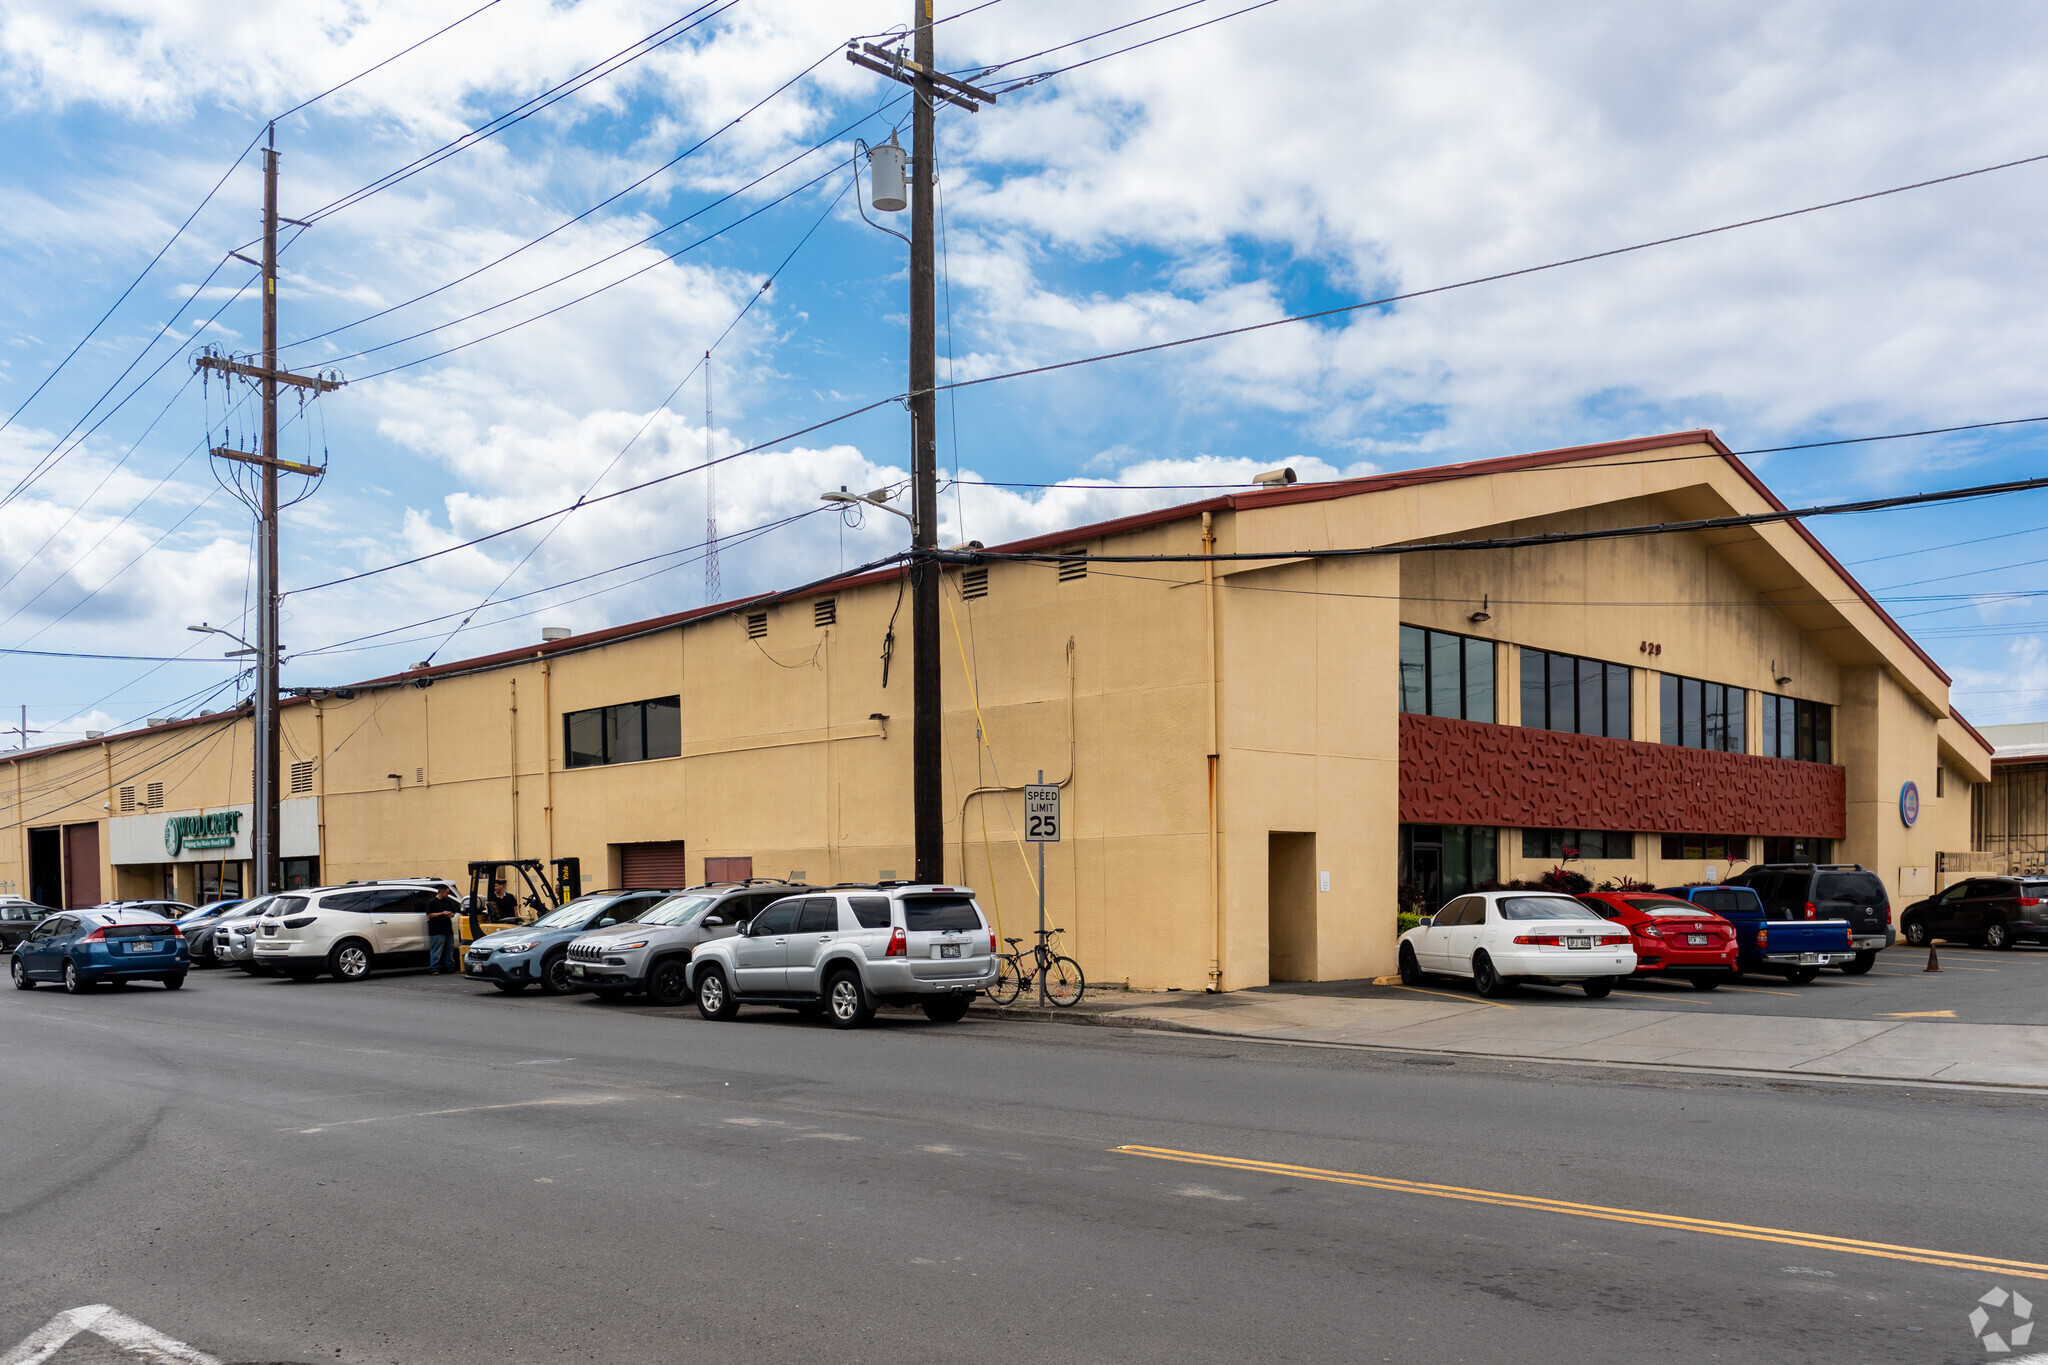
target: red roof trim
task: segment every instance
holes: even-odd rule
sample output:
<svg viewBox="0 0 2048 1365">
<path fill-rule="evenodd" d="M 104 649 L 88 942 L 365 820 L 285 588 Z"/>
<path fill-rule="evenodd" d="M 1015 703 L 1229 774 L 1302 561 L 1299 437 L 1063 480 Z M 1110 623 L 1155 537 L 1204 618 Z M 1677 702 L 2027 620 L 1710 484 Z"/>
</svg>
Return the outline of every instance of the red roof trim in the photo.
<svg viewBox="0 0 2048 1365">
<path fill-rule="evenodd" d="M 1951 708 L 1949 712 L 1949 716 L 1989 753 L 1995 754 L 1995 745 L 1975 727 L 1958 712 Z"/>
</svg>

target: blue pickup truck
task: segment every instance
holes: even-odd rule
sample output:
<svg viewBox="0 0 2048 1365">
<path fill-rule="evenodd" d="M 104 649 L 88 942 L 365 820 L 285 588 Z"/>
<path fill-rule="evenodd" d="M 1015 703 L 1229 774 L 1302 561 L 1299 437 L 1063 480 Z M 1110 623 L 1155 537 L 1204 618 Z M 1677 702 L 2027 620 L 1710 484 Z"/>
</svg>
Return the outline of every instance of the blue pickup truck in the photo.
<svg viewBox="0 0 2048 1365">
<path fill-rule="evenodd" d="M 1660 889 L 1660 893 L 1690 902 L 1725 919 L 1735 927 L 1739 951 L 1739 966 L 1741 971 L 1781 974 L 1794 984 L 1805 984 L 1815 979 L 1824 966 L 1840 966 L 1855 960 L 1848 920 L 1783 920 L 1767 918 L 1766 908 L 1755 890 L 1746 886 L 1709 884 Z"/>
</svg>

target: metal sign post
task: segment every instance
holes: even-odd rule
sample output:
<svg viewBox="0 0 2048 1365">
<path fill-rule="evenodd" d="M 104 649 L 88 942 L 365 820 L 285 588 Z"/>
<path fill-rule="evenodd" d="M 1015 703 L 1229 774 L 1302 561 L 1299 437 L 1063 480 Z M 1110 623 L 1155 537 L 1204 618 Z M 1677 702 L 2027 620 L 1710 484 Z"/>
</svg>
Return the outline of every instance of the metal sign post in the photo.
<svg viewBox="0 0 2048 1365">
<path fill-rule="evenodd" d="M 1045 785 L 1043 769 L 1038 771 L 1038 784 L 1025 786 L 1026 840 L 1038 844 L 1038 944 L 1044 946 L 1046 925 L 1045 904 L 1045 845 L 1061 839 L 1061 793 L 1058 785 Z M 1039 1005 L 1048 1006 L 1046 975 L 1042 964 L 1037 972 Z"/>
</svg>

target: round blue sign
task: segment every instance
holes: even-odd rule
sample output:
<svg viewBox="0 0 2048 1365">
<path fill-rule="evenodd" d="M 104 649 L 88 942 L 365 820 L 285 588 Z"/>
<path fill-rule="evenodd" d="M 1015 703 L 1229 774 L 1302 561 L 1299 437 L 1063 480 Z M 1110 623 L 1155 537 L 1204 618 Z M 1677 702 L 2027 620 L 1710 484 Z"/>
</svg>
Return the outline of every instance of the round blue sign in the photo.
<svg viewBox="0 0 2048 1365">
<path fill-rule="evenodd" d="M 1907 781 L 1902 786 L 1899 799 L 1899 811 L 1904 826 L 1911 827 L 1916 824 L 1920 810 L 1920 799 L 1917 786 L 1913 781 Z"/>
</svg>

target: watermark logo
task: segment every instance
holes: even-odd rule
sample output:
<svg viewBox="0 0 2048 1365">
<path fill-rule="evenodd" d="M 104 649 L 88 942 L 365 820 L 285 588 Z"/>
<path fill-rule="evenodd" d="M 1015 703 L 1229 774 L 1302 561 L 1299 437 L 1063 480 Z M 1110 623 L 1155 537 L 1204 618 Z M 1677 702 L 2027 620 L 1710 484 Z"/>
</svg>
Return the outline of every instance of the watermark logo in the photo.
<svg viewBox="0 0 2048 1365">
<path fill-rule="evenodd" d="M 1981 1297 L 1969 1316 L 1969 1326 L 1987 1353 L 2003 1354 L 2029 1343 L 2033 1327 L 2031 1302 L 2017 1293 L 1995 1287 Z"/>
</svg>

